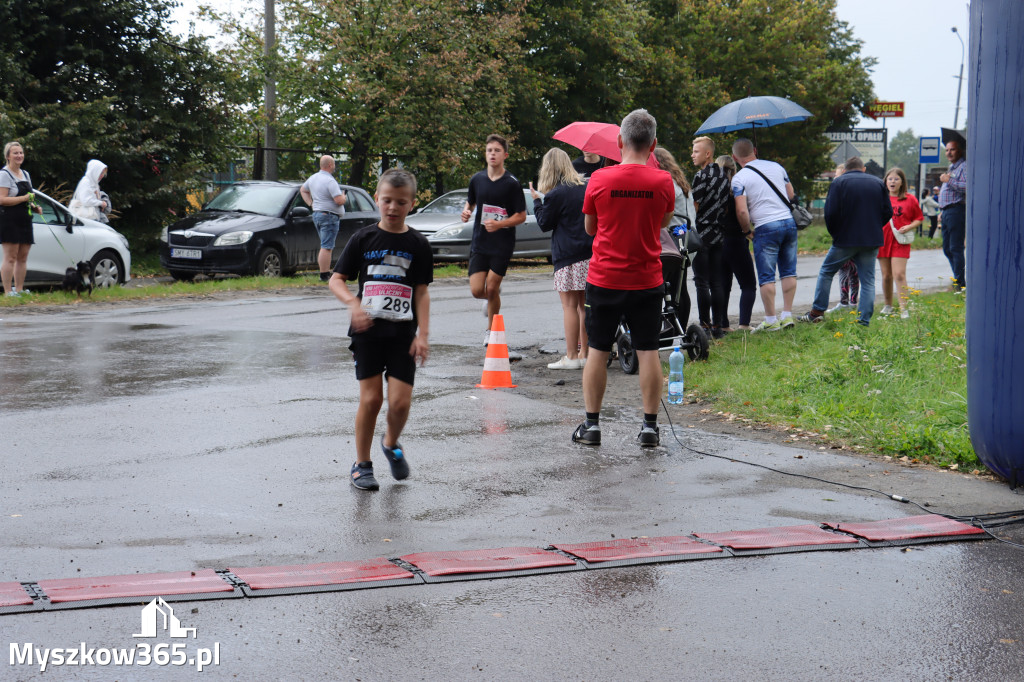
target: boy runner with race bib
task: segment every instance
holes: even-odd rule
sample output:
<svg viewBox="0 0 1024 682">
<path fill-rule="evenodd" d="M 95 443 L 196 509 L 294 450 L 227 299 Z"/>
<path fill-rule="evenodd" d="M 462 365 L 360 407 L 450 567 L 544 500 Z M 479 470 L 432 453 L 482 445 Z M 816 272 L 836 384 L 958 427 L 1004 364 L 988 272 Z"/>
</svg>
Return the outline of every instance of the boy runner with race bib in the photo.
<svg viewBox="0 0 1024 682">
<path fill-rule="evenodd" d="M 494 315 L 501 313 L 500 287 L 515 248 L 515 226 L 525 222 L 527 214 L 524 191 L 515 176 L 505 170 L 504 163 L 508 156 L 508 143 L 501 135 L 491 134 L 485 141 L 486 170 L 478 172 L 470 179 L 467 200 L 461 215 L 463 222 L 474 219 L 474 225 L 468 270 L 471 293 L 474 298 L 487 300 L 484 307 L 490 330 Z"/>
<path fill-rule="evenodd" d="M 355 423 L 357 462 L 352 466 L 350 481 L 354 487 L 365 490 L 378 490 L 370 454 L 376 422 L 384 398 L 382 374 L 386 372 L 388 383 L 387 426 L 380 443 L 394 478 L 399 481 L 410 475 L 405 453 L 398 440 L 408 418 L 417 360 L 422 365 L 429 353 L 429 286 L 433 277 L 433 253 L 425 237 L 405 224 L 405 219 L 415 204 L 416 178 L 403 169 L 390 169 L 380 177 L 375 197 L 381 212 L 381 222 L 362 229 L 349 240 L 335 268 L 329 284 L 330 290 L 350 310 L 351 320 L 349 332 L 360 394 Z M 358 278 L 359 294 L 353 295 L 346 284 Z"/>
</svg>

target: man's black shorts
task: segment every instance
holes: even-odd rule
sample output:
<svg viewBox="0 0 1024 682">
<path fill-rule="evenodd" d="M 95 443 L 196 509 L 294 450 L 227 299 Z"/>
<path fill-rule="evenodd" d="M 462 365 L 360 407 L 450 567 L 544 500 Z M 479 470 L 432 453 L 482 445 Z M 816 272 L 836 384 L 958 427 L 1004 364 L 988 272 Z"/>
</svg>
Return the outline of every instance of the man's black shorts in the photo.
<svg viewBox="0 0 1024 682">
<path fill-rule="evenodd" d="M 599 351 L 609 352 L 613 345 L 619 320 L 624 316 L 630 331 L 633 348 L 639 351 L 658 350 L 661 325 L 661 315 L 664 298 L 663 286 L 641 290 L 620 290 L 604 288 L 587 283 L 585 293 L 585 320 L 589 347 Z"/>
<path fill-rule="evenodd" d="M 492 271 L 499 276 L 504 277 L 511 259 L 511 253 L 502 255 L 486 254 L 471 252 L 468 267 L 468 275 L 471 276 L 478 272 L 483 272 Z"/>
<path fill-rule="evenodd" d="M 350 349 L 354 356 L 357 380 L 372 378 L 386 371 L 386 378 L 393 377 L 413 386 L 416 366 L 415 359 L 409 353 L 413 338 L 406 336 L 392 336 L 384 337 L 362 334 L 354 334 L 351 339 Z"/>
</svg>

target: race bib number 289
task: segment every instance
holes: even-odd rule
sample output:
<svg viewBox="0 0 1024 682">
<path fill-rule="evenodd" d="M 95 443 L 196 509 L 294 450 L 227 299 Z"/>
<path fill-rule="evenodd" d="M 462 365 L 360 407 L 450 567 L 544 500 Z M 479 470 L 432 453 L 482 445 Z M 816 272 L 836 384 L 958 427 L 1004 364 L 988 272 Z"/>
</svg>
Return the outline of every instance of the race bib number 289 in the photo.
<svg viewBox="0 0 1024 682">
<path fill-rule="evenodd" d="M 371 318 L 394 321 L 413 321 L 412 287 L 401 283 L 367 282 L 363 286 L 362 307 Z"/>
</svg>

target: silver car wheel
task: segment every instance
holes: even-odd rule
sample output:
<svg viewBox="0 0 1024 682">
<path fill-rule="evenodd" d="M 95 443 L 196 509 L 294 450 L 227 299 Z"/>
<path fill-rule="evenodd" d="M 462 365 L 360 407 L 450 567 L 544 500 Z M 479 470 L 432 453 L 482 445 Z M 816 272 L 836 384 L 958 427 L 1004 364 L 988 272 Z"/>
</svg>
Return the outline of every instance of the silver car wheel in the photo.
<svg viewBox="0 0 1024 682">
<path fill-rule="evenodd" d="M 93 257 L 93 269 L 92 273 L 93 285 L 96 287 L 109 287 L 117 285 L 121 283 L 121 266 L 116 256 L 111 251 L 103 251 Z"/>
</svg>

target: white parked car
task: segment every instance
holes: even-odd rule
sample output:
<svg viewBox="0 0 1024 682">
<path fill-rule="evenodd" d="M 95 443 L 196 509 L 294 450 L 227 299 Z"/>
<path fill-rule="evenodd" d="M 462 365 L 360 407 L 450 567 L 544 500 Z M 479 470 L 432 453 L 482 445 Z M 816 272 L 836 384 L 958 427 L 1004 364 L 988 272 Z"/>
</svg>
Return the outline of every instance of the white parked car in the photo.
<svg viewBox="0 0 1024 682">
<path fill-rule="evenodd" d="M 42 215 L 33 213 L 34 243 L 28 255 L 26 284 L 59 284 L 63 281 L 67 268 L 74 267 L 79 261 L 89 261 L 92 265 L 92 277 L 94 286 L 111 286 L 124 283 L 130 279 L 131 260 L 127 238 L 106 224 L 91 220 L 77 218 L 67 208 L 38 190 L 34 190 L 36 202 L 42 209 Z"/>
</svg>

